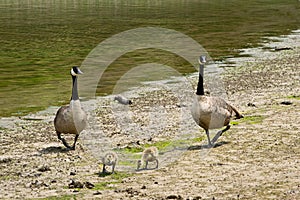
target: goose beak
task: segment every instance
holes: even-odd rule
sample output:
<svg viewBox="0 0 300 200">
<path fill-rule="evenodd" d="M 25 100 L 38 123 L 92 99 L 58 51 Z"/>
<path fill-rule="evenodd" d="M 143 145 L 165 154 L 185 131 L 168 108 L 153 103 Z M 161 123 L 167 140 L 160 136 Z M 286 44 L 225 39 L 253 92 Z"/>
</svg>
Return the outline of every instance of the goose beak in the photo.
<svg viewBox="0 0 300 200">
<path fill-rule="evenodd" d="M 78 67 L 78 71 L 77 74 L 83 74 L 83 73 Z"/>
</svg>

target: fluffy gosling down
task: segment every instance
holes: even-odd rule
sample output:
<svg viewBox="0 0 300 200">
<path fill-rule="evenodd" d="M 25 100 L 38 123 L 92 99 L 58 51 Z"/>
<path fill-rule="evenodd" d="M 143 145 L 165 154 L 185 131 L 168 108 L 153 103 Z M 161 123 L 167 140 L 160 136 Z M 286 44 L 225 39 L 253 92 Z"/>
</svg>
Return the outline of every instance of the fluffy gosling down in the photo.
<svg viewBox="0 0 300 200">
<path fill-rule="evenodd" d="M 102 168 L 102 173 L 108 173 L 107 169 L 106 171 L 106 166 L 112 166 L 112 172 L 110 173 L 114 173 L 115 168 L 118 160 L 118 157 L 116 153 L 114 152 L 107 152 L 102 159 L 103 169 Z"/>
<path fill-rule="evenodd" d="M 157 148 L 153 146 L 148 148 L 147 148 L 143 151 L 142 156 L 140 160 L 138 160 L 137 165 L 137 170 L 140 170 L 141 166 L 143 166 L 145 162 L 145 167 L 142 169 L 148 169 L 148 162 L 154 162 L 155 160 L 156 164 L 156 165 L 155 169 L 159 167 L 158 166 L 159 162 L 157 158 L 158 154 L 159 153 Z"/>
</svg>

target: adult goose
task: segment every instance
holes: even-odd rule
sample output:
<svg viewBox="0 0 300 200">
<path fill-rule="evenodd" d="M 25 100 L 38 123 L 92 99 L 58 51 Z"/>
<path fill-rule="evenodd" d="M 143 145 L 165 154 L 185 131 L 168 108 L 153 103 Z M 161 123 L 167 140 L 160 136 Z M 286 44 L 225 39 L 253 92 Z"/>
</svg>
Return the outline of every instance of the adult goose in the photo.
<svg viewBox="0 0 300 200">
<path fill-rule="evenodd" d="M 54 120 L 54 124 L 58 139 L 62 141 L 62 142 L 67 148 L 71 150 L 75 150 L 75 146 L 79 135 L 86 126 L 87 122 L 87 116 L 84 110 L 82 109 L 78 94 L 77 81 L 77 76 L 82 73 L 79 68 L 75 66 L 71 69 L 72 83 L 73 83 L 72 88 L 72 95 L 70 103 L 68 106 L 63 106 L 57 111 L 56 116 Z M 75 136 L 74 142 L 72 146 L 69 145 L 64 138 L 60 137 L 62 133 L 67 134 L 74 134 Z"/>
<path fill-rule="evenodd" d="M 199 73 L 199 78 L 197 88 L 196 97 L 192 105 L 192 116 L 196 123 L 205 130 L 208 139 L 208 143 L 209 147 L 212 147 L 214 142 L 226 131 L 230 129 L 230 125 L 229 125 L 233 112 L 235 113 L 237 119 L 244 117 L 233 107 L 229 104 L 223 99 L 219 97 L 207 96 L 204 95 L 203 77 L 204 65 L 206 62 L 206 56 L 200 56 L 199 61 L 200 66 Z M 224 127 L 225 125 L 225 129 L 219 131 L 211 142 L 209 134 L 209 129 L 218 129 Z"/>
</svg>

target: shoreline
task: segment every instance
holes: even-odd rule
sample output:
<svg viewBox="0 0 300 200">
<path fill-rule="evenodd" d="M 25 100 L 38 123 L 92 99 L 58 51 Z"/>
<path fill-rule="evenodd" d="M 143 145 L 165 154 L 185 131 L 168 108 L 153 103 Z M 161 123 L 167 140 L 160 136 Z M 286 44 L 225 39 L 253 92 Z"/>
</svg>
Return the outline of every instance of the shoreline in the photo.
<svg viewBox="0 0 300 200">
<path fill-rule="evenodd" d="M 230 130 L 220 138 L 218 147 L 208 150 L 200 147 L 207 143 L 206 139 L 186 143 L 188 147 L 192 146 L 197 148 L 190 150 L 186 149 L 181 153 L 176 155 L 176 159 L 169 163 L 162 163 L 158 170 L 148 170 L 135 173 L 116 167 L 117 174 L 114 176 L 98 177 L 99 168 L 95 154 L 99 154 L 99 149 L 91 150 L 85 143 L 86 132 L 80 137 L 78 148 L 72 152 L 63 152 L 62 145 L 56 138 L 52 122 L 54 107 L 37 115 L 29 115 L 27 120 L 17 118 L 11 129 L 0 129 L 2 138 L 1 143 L 0 172 L 3 178 L 0 179 L 0 198 L 32 198 L 67 195 L 67 197 L 85 198 L 126 199 L 165 199 L 169 198 L 200 199 L 231 199 L 235 198 L 246 199 L 264 199 L 268 198 L 289 199 L 296 199 L 300 197 L 299 171 L 300 141 L 299 131 L 300 93 L 299 73 L 300 65 L 300 40 L 296 40 L 294 50 L 272 52 L 272 57 L 263 57 L 243 62 L 242 66 L 234 68 L 227 67 L 222 75 L 222 79 L 229 102 L 236 106 L 246 117 L 241 120 L 235 120 Z M 179 97 L 174 96 L 169 88 L 163 92 L 140 90 L 140 95 L 134 97 L 135 102 L 139 105 L 130 109 L 134 116 L 131 120 L 137 124 L 141 124 L 140 128 L 147 133 L 141 143 L 153 143 L 161 141 L 155 137 L 159 135 L 162 139 L 175 137 L 180 130 L 190 130 L 195 137 L 205 138 L 205 134 L 201 128 L 191 122 L 181 125 L 182 119 L 189 117 L 187 100 L 183 101 L 185 105 L 180 104 Z M 104 102 L 95 101 L 93 105 L 102 108 L 97 110 L 94 123 L 100 126 L 107 138 L 111 138 L 117 142 L 134 139 L 122 131 L 125 126 L 127 132 L 131 132 L 136 127 L 126 127 L 126 122 L 120 129 L 112 120 L 127 108 L 111 102 L 108 96 Z M 82 182 L 89 181 L 95 185 L 94 189 L 80 189 L 68 188 L 69 181 L 74 179 Z M 154 129 L 160 122 L 157 113 L 165 115 L 172 122 L 166 121 L 165 126 Z M 292 105 L 283 105 L 282 101 L 290 101 Z M 186 94 L 192 94 L 194 90 L 188 88 Z M 195 81 L 196 76 L 190 76 L 191 82 Z M 174 80 L 170 85 L 179 85 Z M 108 109 L 113 108 L 114 113 Z M 165 154 L 159 158 L 164 159 Z M 137 141 L 133 140 L 136 146 Z"/>
<path fill-rule="evenodd" d="M 253 48 L 239 49 L 241 57 L 228 58 L 221 63 L 216 63 L 208 64 L 212 67 L 207 72 L 209 77 L 216 78 L 216 76 L 221 76 L 217 78 L 222 78 L 224 72 L 233 68 L 238 68 L 244 65 L 248 65 L 259 60 L 261 62 L 266 59 L 270 59 L 280 55 L 280 51 L 276 51 L 276 48 L 292 48 L 288 50 L 296 49 L 299 45 L 300 35 L 300 29 L 294 30 L 288 35 L 284 35 L 276 37 L 265 37 L 265 41 L 261 43 L 261 46 Z M 0 117 L 0 128 L 9 128 L 13 126 L 10 119 L 17 122 L 21 119 L 30 119 L 34 120 L 34 116 L 38 116 L 42 118 L 51 114 L 55 114 L 60 106 L 51 106 L 46 109 L 38 111 L 22 116 L 18 116 Z M 195 72 L 186 76 L 187 81 L 195 86 L 195 80 L 191 80 L 198 76 L 198 72 Z M 113 94 L 102 97 L 103 96 L 96 96 L 96 101 L 103 98 L 113 98 L 115 94 Z M 151 85 L 151 82 L 155 84 L 157 82 L 167 82 L 172 81 L 172 77 L 169 79 L 149 82 Z M 128 89 L 132 95 L 133 88 Z M 95 98 L 87 101 L 95 102 Z M 223 80 L 220 80 L 222 88 L 223 86 Z M 222 91 L 225 98 L 226 100 L 226 95 L 224 95 L 224 91 Z M 46 121 L 50 119 L 46 117 Z M 88 106 L 91 103 L 87 102 Z M 212 80 L 205 80 L 208 81 L 214 81 Z"/>
</svg>

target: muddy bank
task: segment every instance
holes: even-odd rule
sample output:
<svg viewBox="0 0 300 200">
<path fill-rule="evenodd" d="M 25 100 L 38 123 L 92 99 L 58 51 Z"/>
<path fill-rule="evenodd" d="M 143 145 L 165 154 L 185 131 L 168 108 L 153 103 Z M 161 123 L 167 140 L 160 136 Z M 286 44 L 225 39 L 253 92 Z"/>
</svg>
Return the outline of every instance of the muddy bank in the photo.
<svg viewBox="0 0 300 200">
<path fill-rule="evenodd" d="M 92 110 L 89 129 L 80 136 L 79 143 L 75 151 L 66 151 L 54 134 L 53 119 L 57 108 L 51 108 L 46 111 L 20 118 L 10 118 L 2 119 L 0 147 L 0 199 L 16 199 L 48 197 L 116 199 L 280 199 L 300 199 L 300 138 L 299 133 L 300 107 L 300 49 L 293 42 L 293 49 L 271 52 L 269 56 L 256 56 L 255 60 L 241 61 L 242 65 L 234 68 L 226 68 L 222 78 L 228 100 L 242 112 L 245 118 L 233 121 L 231 129 L 219 139 L 216 147 L 212 149 L 203 148 L 207 142 L 203 131 L 191 120 L 189 108 L 197 76 L 186 77 L 185 81 L 175 78 L 166 82 L 146 83 L 144 87 L 135 89 L 135 93 L 125 93 L 134 101 L 133 105 L 127 106 L 119 105 L 109 97 L 94 101 L 86 108 Z M 159 169 L 135 172 L 136 160 L 141 156 L 139 149 L 147 144 L 157 145 L 162 150 L 159 156 L 160 164 Z M 120 161 L 116 169 L 117 173 L 113 175 L 100 175 L 101 166 L 98 161 L 104 151 L 111 149 L 118 150 Z M 131 114 L 123 116 L 123 112 Z M 174 142 L 168 143 L 164 142 L 170 140 Z M 66 138 L 72 140 L 71 136 Z"/>
</svg>

